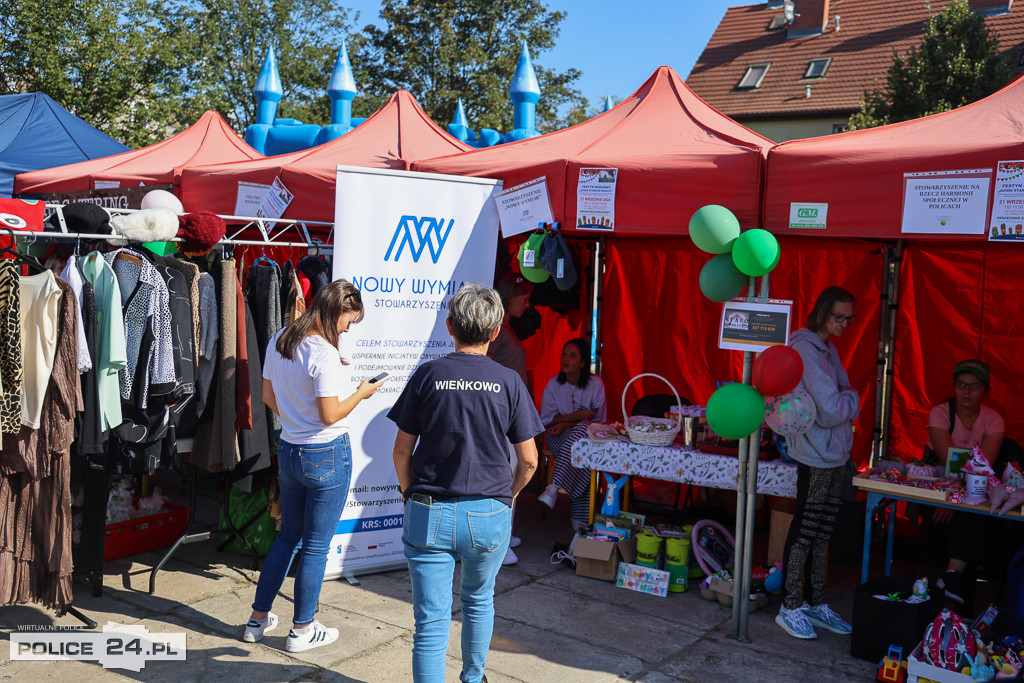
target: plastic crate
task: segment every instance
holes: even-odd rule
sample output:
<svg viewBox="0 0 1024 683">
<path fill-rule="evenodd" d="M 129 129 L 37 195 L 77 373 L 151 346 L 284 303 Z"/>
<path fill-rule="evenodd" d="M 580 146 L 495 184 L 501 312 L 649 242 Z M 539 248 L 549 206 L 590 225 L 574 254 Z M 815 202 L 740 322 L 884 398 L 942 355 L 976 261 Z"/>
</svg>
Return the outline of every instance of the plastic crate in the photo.
<svg viewBox="0 0 1024 683">
<path fill-rule="evenodd" d="M 188 524 L 190 510 L 185 506 L 165 502 L 166 510 L 157 514 L 106 525 L 104 552 L 104 562 L 173 545 L 184 532 Z M 138 506 L 138 500 L 134 500 L 133 505 Z"/>
</svg>

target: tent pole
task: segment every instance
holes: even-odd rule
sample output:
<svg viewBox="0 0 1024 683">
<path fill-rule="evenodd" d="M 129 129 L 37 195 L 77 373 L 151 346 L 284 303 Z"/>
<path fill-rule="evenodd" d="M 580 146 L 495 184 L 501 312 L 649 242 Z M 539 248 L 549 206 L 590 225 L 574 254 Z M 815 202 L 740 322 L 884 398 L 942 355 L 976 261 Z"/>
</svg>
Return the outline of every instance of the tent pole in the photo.
<svg viewBox="0 0 1024 683">
<path fill-rule="evenodd" d="M 744 493 L 742 501 L 745 506 L 743 537 L 737 545 L 742 545 L 742 552 L 734 564 L 734 608 L 737 602 L 741 602 L 742 607 L 739 611 L 738 638 L 741 642 L 748 642 L 749 598 L 751 591 L 751 578 L 753 562 L 753 539 L 756 515 L 757 481 L 759 461 L 761 426 L 759 425 L 754 434 L 746 438 L 749 443 L 746 470 L 743 477 Z M 750 383 L 752 374 L 753 352 L 744 352 L 744 383 Z M 769 299 L 769 274 L 761 277 L 759 299 Z"/>
<path fill-rule="evenodd" d="M 894 259 L 892 282 L 892 288 L 889 300 L 889 317 L 887 347 L 887 359 L 885 381 L 885 394 L 882 439 L 880 453 L 882 457 L 888 457 L 890 446 L 890 437 L 894 382 L 894 345 L 899 298 L 899 292 L 903 257 L 904 257 L 905 242 L 902 238 L 897 241 Z"/>
<path fill-rule="evenodd" d="M 892 287 L 892 248 L 885 245 L 882 249 L 883 260 L 882 279 L 880 290 L 881 305 L 879 315 L 879 333 L 876 363 L 875 405 L 872 437 L 871 452 L 869 464 L 874 467 L 875 462 L 882 457 L 881 443 L 882 433 L 882 424 L 884 417 L 885 383 L 885 373 L 887 365 L 887 352 L 888 328 L 890 317 L 889 304 Z"/>
<path fill-rule="evenodd" d="M 602 279 L 606 254 L 605 255 L 606 239 L 602 234 L 596 245 L 593 258 L 593 276 L 591 309 L 592 313 L 593 362 L 595 374 L 600 375 L 602 370 L 602 351 L 603 339 L 601 335 L 601 329 L 603 302 Z M 622 416 L 624 421 L 626 416 Z"/>
<path fill-rule="evenodd" d="M 747 563 L 750 547 L 747 536 L 748 518 L 747 492 L 749 485 L 747 474 L 751 440 L 749 436 L 741 439 L 738 445 L 737 510 L 736 517 L 733 584 L 733 603 L 732 636 L 742 642 L 748 642 L 746 630 L 749 605 L 749 571 L 744 581 L 742 567 Z M 753 352 L 743 352 L 742 383 L 750 385 L 752 376 Z M 749 276 L 746 297 L 748 301 L 753 300 L 755 293 L 755 278 Z"/>
</svg>

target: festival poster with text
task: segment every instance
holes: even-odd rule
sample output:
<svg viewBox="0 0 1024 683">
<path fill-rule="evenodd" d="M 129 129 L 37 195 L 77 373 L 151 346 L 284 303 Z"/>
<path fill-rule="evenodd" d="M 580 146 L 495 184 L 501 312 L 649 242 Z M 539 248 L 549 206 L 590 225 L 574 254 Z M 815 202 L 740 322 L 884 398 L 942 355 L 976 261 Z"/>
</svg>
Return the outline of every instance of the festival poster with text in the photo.
<svg viewBox="0 0 1024 683">
<path fill-rule="evenodd" d="M 490 286 L 493 281 L 499 217 L 494 199 L 501 191 L 500 181 L 431 174 L 338 166 L 337 172 L 335 238 L 333 277 L 347 279 L 361 290 L 365 318 L 341 337 L 342 355 L 351 362 L 346 368 L 347 383 L 341 394 L 348 397 L 361 380 L 385 372 L 390 374 L 375 395 L 358 405 L 346 421 L 351 428 L 353 463 L 350 491 L 329 555 L 326 577 L 388 570 L 405 564 L 401 535 L 403 504 L 391 457 L 397 428 L 386 416 L 414 370 L 423 362 L 451 353 L 455 348 L 445 326 L 448 300 L 463 283 L 472 281 Z"/>
<path fill-rule="evenodd" d="M 1024 161 L 999 161 L 997 166 L 992 213 L 988 233 L 990 241 L 1024 241 Z"/>
</svg>

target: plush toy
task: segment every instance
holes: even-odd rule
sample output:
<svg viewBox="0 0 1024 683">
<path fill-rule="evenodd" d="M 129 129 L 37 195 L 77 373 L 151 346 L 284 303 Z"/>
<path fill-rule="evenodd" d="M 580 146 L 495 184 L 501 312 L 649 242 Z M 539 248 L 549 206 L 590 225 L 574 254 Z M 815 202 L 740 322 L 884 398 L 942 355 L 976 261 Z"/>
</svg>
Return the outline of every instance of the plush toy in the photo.
<svg viewBox="0 0 1024 683">
<path fill-rule="evenodd" d="M 925 602 L 928 600 L 928 581 L 927 577 L 915 580 L 913 587 L 913 594 L 905 601 L 909 604 L 915 604 Z"/>
<path fill-rule="evenodd" d="M 620 511 L 620 502 L 618 492 L 628 480 L 628 476 L 621 477 L 617 480 L 607 473 L 603 473 L 607 483 L 605 499 L 600 513 L 611 516 L 618 516 Z"/>
</svg>

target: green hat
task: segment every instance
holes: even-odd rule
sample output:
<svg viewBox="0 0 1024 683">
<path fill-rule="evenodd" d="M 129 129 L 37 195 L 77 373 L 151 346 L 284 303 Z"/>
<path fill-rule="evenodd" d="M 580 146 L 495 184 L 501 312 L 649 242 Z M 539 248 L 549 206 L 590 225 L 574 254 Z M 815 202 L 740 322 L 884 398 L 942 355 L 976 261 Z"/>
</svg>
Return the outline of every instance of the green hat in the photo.
<svg viewBox="0 0 1024 683">
<path fill-rule="evenodd" d="M 525 278 L 530 281 L 536 283 L 540 283 L 549 279 L 550 275 L 541 265 L 541 249 L 545 239 L 545 233 L 532 233 L 520 247 L 517 257 L 520 265 L 520 271 Z M 528 266 L 524 264 L 524 258 L 528 250 L 533 250 L 533 266 Z"/>
<path fill-rule="evenodd" d="M 955 366 L 953 374 L 954 378 L 963 373 L 969 373 L 973 374 L 981 380 L 987 386 L 990 382 L 990 369 L 989 365 L 979 360 L 965 360 L 960 362 Z"/>
</svg>

